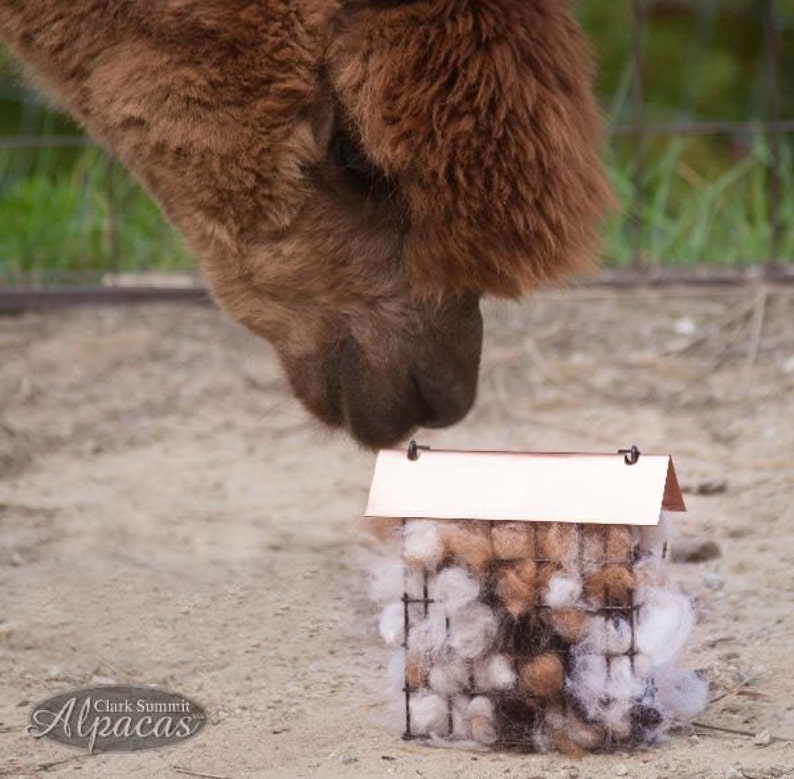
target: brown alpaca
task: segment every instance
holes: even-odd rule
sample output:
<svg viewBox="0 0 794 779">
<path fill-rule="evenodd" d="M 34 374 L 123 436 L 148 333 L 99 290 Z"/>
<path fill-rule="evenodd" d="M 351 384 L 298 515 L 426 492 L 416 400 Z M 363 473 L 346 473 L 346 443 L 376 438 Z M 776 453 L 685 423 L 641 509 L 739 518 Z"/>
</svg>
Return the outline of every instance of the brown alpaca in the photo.
<svg viewBox="0 0 794 779">
<path fill-rule="evenodd" d="M 587 266 L 595 249 L 597 225 L 611 198 L 597 156 L 601 121 L 591 92 L 592 56 L 563 0 L 361 0 L 4 0 L 0 0 L 0 35 L 52 99 L 70 113 L 145 184 L 200 261 L 214 297 L 236 319 L 274 343 L 298 398 L 322 421 L 345 426 L 365 445 L 394 444 L 416 425 L 443 426 L 461 419 L 474 400 L 482 334 L 478 299 L 485 293 L 511 297 Z"/>
</svg>

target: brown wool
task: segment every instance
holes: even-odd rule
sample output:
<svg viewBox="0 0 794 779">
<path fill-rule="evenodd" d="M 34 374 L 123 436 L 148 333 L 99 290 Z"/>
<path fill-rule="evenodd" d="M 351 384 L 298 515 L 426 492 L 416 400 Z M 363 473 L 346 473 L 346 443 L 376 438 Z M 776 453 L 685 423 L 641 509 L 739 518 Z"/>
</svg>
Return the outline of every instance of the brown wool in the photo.
<svg viewBox="0 0 794 779">
<path fill-rule="evenodd" d="M 552 610 L 548 618 L 554 631 L 561 639 L 567 643 L 575 643 L 582 639 L 589 626 L 590 616 L 579 609 L 570 607 L 563 608 Z"/>
<path fill-rule="evenodd" d="M 581 526 L 582 538 L 582 560 L 585 568 L 591 570 L 606 563 L 607 555 L 608 536 L 609 536 L 608 526 L 595 524 L 585 524 Z"/>
<path fill-rule="evenodd" d="M 451 557 L 457 563 L 465 564 L 481 574 L 487 567 L 493 557 L 493 552 L 490 535 L 490 522 L 473 521 L 452 521 L 444 522 L 441 531 L 442 543 L 446 556 Z"/>
<path fill-rule="evenodd" d="M 402 537 L 402 531 L 403 519 L 363 517 L 360 521 L 362 528 L 366 534 L 379 543 L 383 543 L 398 540 Z"/>
<path fill-rule="evenodd" d="M 509 613 L 516 619 L 531 611 L 535 605 L 535 596 L 536 564 L 530 560 L 524 560 L 511 563 L 499 569 L 495 575 L 494 590 L 497 596 L 504 604 Z"/>
<path fill-rule="evenodd" d="M 577 754 L 582 755 L 586 752 L 594 751 L 601 747 L 605 738 L 605 730 L 587 722 L 577 715 L 572 709 L 552 703 L 545 708 L 546 723 L 553 740 L 560 750 L 568 754 Z"/>
<path fill-rule="evenodd" d="M 561 571 L 562 569 L 559 564 L 537 563 L 537 585 L 539 593 L 546 593 L 548 590 L 550 581 L 553 576 Z"/>
<path fill-rule="evenodd" d="M 631 571 L 624 567 L 616 565 L 612 565 L 588 575 L 584 583 L 584 594 L 590 602 L 599 607 L 608 606 L 627 607 L 631 605 L 633 593 L 636 586 L 635 578 Z"/>
<path fill-rule="evenodd" d="M 419 654 L 415 653 L 408 654 L 406 665 L 406 679 L 410 689 L 414 690 L 426 687 L 428 683 L 429 671 L 427 664 Z"/>
<path fill-rule="evenodd" d="M 587 754 L 587 750 L 576 744 L 574 740 L 570 738 L 568 734 L 562 731 L 552 730 L 551 737 L 557 750 L 562 754 L 571 758 L 582 758 Z"/>
<path fill-rule="evenodd" d="M 634 545 L 634 534 L 631 527 L 624 525 L 612 525 L 607 528 L 606 551 L 607 561 L 612 564 L 625 564 L 630 562 L 632 558 L 632 552 Z"/>
<path fill-rule="evenodd" d="M 612 740 L 619 742 L 625 742 L 632 738 L 632 727 L 627 717 L 625 720 L 611 724 L 608 729 L 609 734 Z"/>
<path fill-rule="evenodd" d="M 532 523 L 524 522 L 494 522 L 491 530 L 494 558 L 501 560 L 512 560 L 533 558 L 535 552 L 534 535 L 535 531 Z"/>
<path fill-rule="evenodd" d="M 555 654 L 547 653 L 530 659 L 519 664 L 519 676 L 523 689 L 532 697 L 546 701 L 555 700 L 561 697 L 564 683 L 564 667 L 560 658 Z"/>
<path fill-rule="evenodd" d="M 594 751 L 601 747 L 605 738 L 605 731 L 602 729 L 585 721 L 576 715 L 573 711 L 569 710 L 566 715 L 566 731 L 567 735 L 572 742 L 583 749 L 590 751 Z"/>
<path fill-rule="evenodd" d="M 579 549 L 577 525 L 569 523 L 541 523 L 538 529 L 537 547 L 538 558 L 557 563 L 570 564 L 577 559 Z"/>
<path fill-rule="evenodd" d="M 498 735 L 493 721 L 490 717 L 476 716 L 471 717 L 471 725 L 472 737 L 478 742 L 484 744 L 494 744 L 498 739 Z"/>
</svg>

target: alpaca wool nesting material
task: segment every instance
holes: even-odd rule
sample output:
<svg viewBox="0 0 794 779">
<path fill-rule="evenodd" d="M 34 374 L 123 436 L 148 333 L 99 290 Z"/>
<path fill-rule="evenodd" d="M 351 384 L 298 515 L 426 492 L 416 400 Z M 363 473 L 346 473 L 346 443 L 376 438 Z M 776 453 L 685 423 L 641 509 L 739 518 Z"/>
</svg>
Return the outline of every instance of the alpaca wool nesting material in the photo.
<svg viewBox="0 0 794 779">
<path fill-rule="evenodd" d="M 385 645 L 396 648 L 388 673 L 395 702 L 407 696 L 408 734 L 437 743 L 475 743 L 486 746 L 517 745 L 540 750 L 589 751 L 658 740 L 675 723 L 695 717 L 705 706 L 707 686 L 695 673 L 679 668 L 675 661 L 688 639 L 694 621 L 690 600 L 666 584 L 661 553 L 670 531 L 665 517 L 660 528 L 649 530 L 623 526 L 440 520 L 405 520 L 391 552 L 374 564 L 370 590 L 373 600 L 382 605 L 378 628 Z"/>
</svg>

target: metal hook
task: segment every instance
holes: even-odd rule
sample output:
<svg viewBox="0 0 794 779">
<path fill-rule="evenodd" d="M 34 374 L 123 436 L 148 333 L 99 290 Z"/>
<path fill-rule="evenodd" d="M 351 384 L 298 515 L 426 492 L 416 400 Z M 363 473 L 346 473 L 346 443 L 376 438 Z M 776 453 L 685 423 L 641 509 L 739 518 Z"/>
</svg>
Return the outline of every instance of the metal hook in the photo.
<svg viewBox="0 0 794 779">
<path fill-rule="evenodd" d="M 617 454 L 624 454 L 624 462 L 628 465 L 633 465 L 637 462 L 639 458 L 641 453 L 639 449 L 636 445 L 632 445 L 630 449 L 619 449 Z"/>
<path fill-rule="evenodd" d="M 420 451 L 425 451 L 431 448 L 427 446 L 418 445 L 415 440 L 411 440 L 408 446 L 407 451 L 407 456 L 409 460 L 414 461 L 418 460 Z"/>
</svg>

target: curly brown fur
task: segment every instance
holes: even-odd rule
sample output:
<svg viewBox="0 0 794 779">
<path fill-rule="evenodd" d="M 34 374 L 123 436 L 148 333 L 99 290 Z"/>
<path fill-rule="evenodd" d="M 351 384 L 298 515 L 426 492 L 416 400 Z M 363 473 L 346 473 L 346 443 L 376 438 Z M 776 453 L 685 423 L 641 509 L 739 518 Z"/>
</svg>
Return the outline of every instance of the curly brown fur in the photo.
<svg viewBox="0 0 794 779">
<path fill-rule="evenodd" d="M 512 296 L 586 265 L 593 254 L 596 228 L 610 197 L 596 154 L 601 125 L 591 92 L 592 59 L 566 4 L 553 0 L 423 0 L 399 5 L 311 0 L 0 0 L 0 37 L 27 66 L 40 86 L 142 180 L 198 257 L 215 298 L 237 320 L 274 343 L 296 394 L 317 417 L 332 425 L 343 425 L 368 446 L 394 444 L 416 425 L 443 426 L 461 419 L 474 401 L 482 336 L 478 299 L 485 293 Z"/>
</svg>

